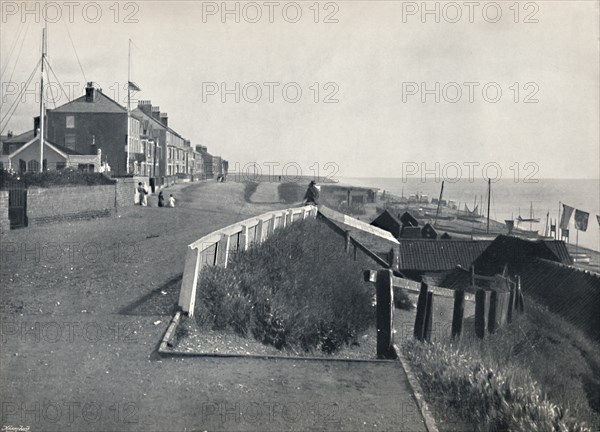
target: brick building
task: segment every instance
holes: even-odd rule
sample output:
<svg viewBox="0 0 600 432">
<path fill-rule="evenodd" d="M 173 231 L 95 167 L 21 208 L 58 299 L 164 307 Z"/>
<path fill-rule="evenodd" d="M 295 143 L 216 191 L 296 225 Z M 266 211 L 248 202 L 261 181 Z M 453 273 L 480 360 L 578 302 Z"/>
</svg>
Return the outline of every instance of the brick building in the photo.
<svg viewBox="0 0 600 432">
<path fill-rule="evenodd" d="M 47 127 L 46 138 L 50 141 L 73 151 L 83 154 L 97 154 L 100 149 L 102 156 L 102 162 L 107 162 L 111 168 L 111 173 L 118 176 L 128 173 L 134 173 L 135 164 L 144 158 L 144 151 L 140 137 L 140 122 L 135 118 L 129 116 L 125 108 L 103 93 L 101 88 L 89 81 L 85 90 L 85 95 L 54 109 L 47 109 Z"/>
</svg>

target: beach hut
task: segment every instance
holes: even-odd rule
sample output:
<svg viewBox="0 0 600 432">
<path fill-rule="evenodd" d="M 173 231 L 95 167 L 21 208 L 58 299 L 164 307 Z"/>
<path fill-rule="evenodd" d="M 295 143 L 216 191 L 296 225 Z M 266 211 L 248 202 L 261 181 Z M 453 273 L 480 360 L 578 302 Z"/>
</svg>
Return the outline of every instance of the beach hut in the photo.
<svg viewBox="0 0 600 432">
<path fill-rule="evenodd" d="M 371 225 L 380 228 L 389 232 L 396 238 L 399 238 L 402 230 L 402 225 L 400 221 L 395 217 L 387 210 L 385 210 L 371 222 Z"/>
<path fill-rule="evenodd" d="M 428 224 L 425 224 L 421 230 L 421 234 L 424 239 L 437 239 L 438 235 L 436 230 L 435 229 L 431 224 L 427 223 Z"/>
</svg>

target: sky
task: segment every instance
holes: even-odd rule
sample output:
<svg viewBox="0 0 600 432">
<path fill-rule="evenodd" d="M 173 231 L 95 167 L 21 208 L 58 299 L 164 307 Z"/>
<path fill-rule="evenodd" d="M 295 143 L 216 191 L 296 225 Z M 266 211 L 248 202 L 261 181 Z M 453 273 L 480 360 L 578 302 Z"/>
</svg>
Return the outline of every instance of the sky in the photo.
<svg viewBox="0 0 600 432">
<path fill-rule="evenodd" d="M 169 125 L 186 138 L 229 160 L 232 170 L 258 166 L 261 172 L 314 173 L 335 177 L 402 177 L 408 171 L 455 178 L 485 171 L 491 176 L 554 178 L 600 178 L 599 9 L 596 1 L 480 2 L 471 9 L 465 2 L 340 1 L 332 2 L 226 2 L 230 13 L 223 15 L 223 2 L 74 2 L 29 3 L 1 1 L 0 55 L 2 103 L 0 117 L 4 117 L 39 58 L 44 9 L 49 19 L 48 58 L 54 72 L 72 98 L 82 95 L 86 80 L 96 82 L 106 94 L 125 104 L 128 69 L 128 39 L 132 39 L 131 79 L 143 89 L 133 99 L 150 100 L 169 116 Z M 31 129 L 32 117 L 39 114 L 38 99 L 29 93 L 9 120 L 0 127 L 18 133 Z M 64 94 L 55 105 L 67 102 Z M 55 107 L 48 95 L 48 108 Z"/>
</svg>

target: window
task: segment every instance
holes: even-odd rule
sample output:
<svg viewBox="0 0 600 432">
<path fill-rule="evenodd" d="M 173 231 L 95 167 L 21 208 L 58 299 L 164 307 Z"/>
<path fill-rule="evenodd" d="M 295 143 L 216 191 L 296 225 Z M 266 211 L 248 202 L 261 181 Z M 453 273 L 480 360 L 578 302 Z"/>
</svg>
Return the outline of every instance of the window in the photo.
<svg viewBox="0 0 600 432">
<path fill-rule="evenodd" d="M 27 171 L 30 172 L 35 172 L 39 171 L 39 161 L 33 159 L 27 162 Z"/>
<path fill-rule="evenodd" d="M 76 135 L 72 133 L 68 133 L 70 134 L 65 134 L 65 147 L 66 147 L 72 150 L 75 150 L 76 144 Z"/>
<path fill-rule="evenodd" d="M 68 116 L 66 116 L 66 127 L 67 129 L 71 129 L 75 128 L 75 121 L 74 116 L 70 115 Z"/>
</svg>

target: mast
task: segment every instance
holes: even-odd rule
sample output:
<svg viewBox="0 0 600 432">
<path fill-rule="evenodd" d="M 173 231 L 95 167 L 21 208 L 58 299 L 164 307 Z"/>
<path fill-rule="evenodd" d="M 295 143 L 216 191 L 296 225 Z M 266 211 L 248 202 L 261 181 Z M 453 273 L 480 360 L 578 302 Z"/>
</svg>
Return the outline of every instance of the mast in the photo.
<svg viewBox="0 0 600 432">
<path fill-rule="evenodd" d="M 44 138 L 45 134 L 44 121 L 45 114 L 44 95 L 43 93 L 44 89 L 44 67 L 46 52 L 46 33 L 47 27 L 45 26 L 42 30 L 42 40 L 41 67 L 40 106 L 40 131 L 39 135 L 40 143 L 40 164 L 39 171 L 43 173 L 44 147 Z"/>
<path fill-rule="evenodd" d="M 490 211 L 491 191 L 491 178 L 488 178 L 488 194 L 487 213 L 487 226 L 486 233 L 490 234 L 489 233 L 490 217 Z"/>
<path fill-rule="evenodd" d="M 131 39 L 129 39 L 128 44 L 128 70 L 127 93 L 127 134 L 126 141 L 127 139 L 126 146 L 126 173 L 129 174 L 130 147 L 130 84 L 131 80 L 130 76 L 131 62 Z"/>
<path fill-rule="evenodd" d="M 434 228 L 436 225 L 438 216 L 440 208 L 443 193 L 444 185 L 444 181 L 442 181 L 441 190 L 440 189 L 440 194 L 436 211 L 436 214 L 434 222 Z"/>
</svg>

